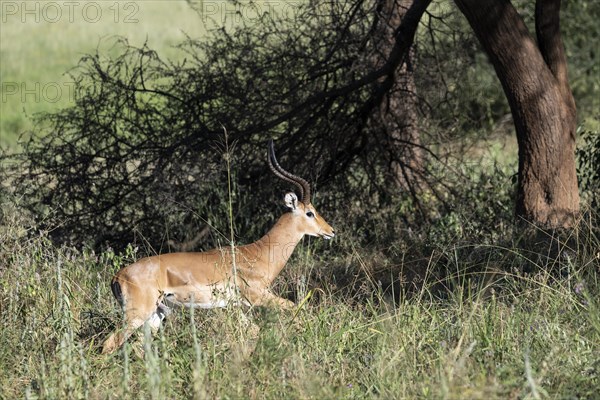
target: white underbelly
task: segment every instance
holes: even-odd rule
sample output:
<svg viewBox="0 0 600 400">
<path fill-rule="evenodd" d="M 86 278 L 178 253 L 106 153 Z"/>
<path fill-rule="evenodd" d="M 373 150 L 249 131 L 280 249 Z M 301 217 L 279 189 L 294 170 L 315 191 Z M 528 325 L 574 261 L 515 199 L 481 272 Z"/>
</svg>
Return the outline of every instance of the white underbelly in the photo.
<svg viewBox="0 0 600 400">
<path fill-rule="evenodd" d="M 177 307 L 194 308 L 206 309 L 217 308 L 224 308 L 229 304 L 229 300 L 218 300 L 207 302 L 179 302 L 175 300 L 171 301 L 167 296 L 165 299 L 165 303 L 170 306 L 173 305 Z"/>
<path fill-rule="evenodd" d="M 250 304 L 241 297 L 232 285 L 216 284 L 210 286 L 177 288 L 171 293 L 167 293 L 163 299 L 164 305 L 179 307 L 207 309 L 214 308 L 222 308 L 231 305 L 243 304 L 248 305 Z"/>
</svg>

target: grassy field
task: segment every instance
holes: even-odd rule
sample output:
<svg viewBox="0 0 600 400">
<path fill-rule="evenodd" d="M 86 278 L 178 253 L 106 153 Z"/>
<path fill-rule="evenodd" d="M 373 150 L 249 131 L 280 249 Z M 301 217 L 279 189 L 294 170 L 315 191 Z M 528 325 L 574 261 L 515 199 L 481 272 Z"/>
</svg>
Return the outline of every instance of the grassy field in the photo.
<svg viewBox="0 0 600 400">
<path fill-rule="evenodd" d="M 119 255 L 109 251 L 99 254 L 69 247 L 57 247 L 15 210 L 4 204 L 0 246 L 0 398 L 70 399 L 179 398 L 282 399 L 416 399 L 597 399 L 600 385 L 600 323 L 598 271 L 600 267 L 600 255 L 584 249 L 599 249 L 599 243 L 581 243 L 581 251 L 554 259 L 503 247 L 435 249 L 426 267 L 434 272 L 439 262 L 449 262 L 455 272 L 444 282 L 445 294 L 439 295 L 439 282 L 429 279 L 410 294 L 385 295 L 376 277 L 369 272 L 383 264 L 390 265 L 390 273 L 398 280 L 404 267 L 401 255 L 375 256 L 372 249 L 355 249 L 350 234 L 335 240 L 329 253 L 318 242 L 301 244 L 275 287 L 283 294 L 296 293 L 297 301 L 307 300 L 296 313 L 267 309 L 182 310 L 171 316 L 155 338 L 143 330 L 119 352 L 107 357 L 98 353 L 101 342 L 121 319 L 108 285 L 114 272 L 137 257 L 135 248 Z M 366 296 L 356 297 L 337 281 L 343 272 L 356 278 L 351 284 Z M 538 272 L 523 272 L 522 264 L 534 265 Z M 309 278 L 320 274 L 320 285 Z"/>
</svg>

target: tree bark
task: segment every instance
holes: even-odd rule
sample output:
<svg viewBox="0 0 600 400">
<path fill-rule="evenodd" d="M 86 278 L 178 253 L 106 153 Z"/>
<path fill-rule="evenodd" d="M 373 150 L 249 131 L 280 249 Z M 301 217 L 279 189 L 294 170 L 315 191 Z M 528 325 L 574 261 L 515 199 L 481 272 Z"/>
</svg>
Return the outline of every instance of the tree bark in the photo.
<svg viewBox="0 0 600 400">
<path fill-rule="evenodd" d="M 425 160 L 419 133 L 416 88 L 413 71 L 414 53 L 414 45 L 411 45 L 404 58 L 394 72 L 394 80 L 375 112 L 374 119 L 378 121 L 385 131 L 385 146 L 390 157 L 390 166 L 391 172 L 398 186 L 402 190 L 410 191 L 414 194 L 419 191 Z M 379 0 L 377 9 L 378 15 L 378 22 L 375 33 L 375 53 L 373 59 L 375 69 L 381 68 L 387 61 L 396 41 L 397 30 L 408 9 L 412 6 L 415 0 Z"/>
<path fill-rule="evenodd" d="M 516 215 L 545 228 L 572 228 L 579 211 L 579 198 L 575 162 L 576 110 L 574 100 L 568 84 L 566 61 L 559 28 L 560 0 L 538 0 L 536 4 L 536 26 L 538 45 L 528 31 L 526 25 L 509 0 L 454 0 L 464 14 L 489 57 L 503 88 L 512 112 L 519 146 L 519 164 Z"/>
</svg>

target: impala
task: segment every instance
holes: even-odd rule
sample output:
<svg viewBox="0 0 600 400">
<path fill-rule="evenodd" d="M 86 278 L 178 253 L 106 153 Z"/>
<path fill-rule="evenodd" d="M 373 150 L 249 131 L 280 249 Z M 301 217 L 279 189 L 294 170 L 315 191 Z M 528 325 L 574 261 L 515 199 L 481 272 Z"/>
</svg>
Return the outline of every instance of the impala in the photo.
<svg viewBox="0 0 600 400">
<path fill-rule="evenodd" d="M 288 308 L 294 306 L 293 302 L 275 295 L 270 289 L 270 285 L 282 270 L 295 247 L 305 234 L 330 239 L 334 236 L 334 230 L 317 212 L 310 201 L 310 186 L 307 181 L 284 170 L 278 163 L 271 140 L 268 147 L 268 160 L 270 168 L 276 176 L 294 185 L 299 189 L 300 199 L 292 192 L 286 194 L 284 200 L 289 212 L 283 214 L 271 229 L 256 242 L 234 248 L 216 249 L 204 252 L 172 253 L 144 258 L 119 270 L 111 282 L 111 290 L 124 311 L 124 326 L 110 335 L 103 345 L 102 353 L 110 353 L 118 349 L 137 328 L 147 322 L 155 332 L 172 306 L 208 308 L 223 307 L 241 302 L 247 305 L 272 305 Z"/>
</svg>

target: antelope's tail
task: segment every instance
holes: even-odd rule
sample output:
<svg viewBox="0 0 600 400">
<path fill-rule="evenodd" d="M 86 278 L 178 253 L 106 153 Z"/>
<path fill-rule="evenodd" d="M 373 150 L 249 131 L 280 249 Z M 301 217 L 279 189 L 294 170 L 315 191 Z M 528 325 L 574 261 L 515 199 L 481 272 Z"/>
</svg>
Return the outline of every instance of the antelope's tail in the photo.
<svg viewBox="0 0 600 400">
<path fill-rule="evenodd" d="M 121 286 L 117 278 L 114 278 L 111 284 L 111 289 L 114 296 L 120 305 L 123 306 L 123 297 L 122 293 Z"/>
</svg>

